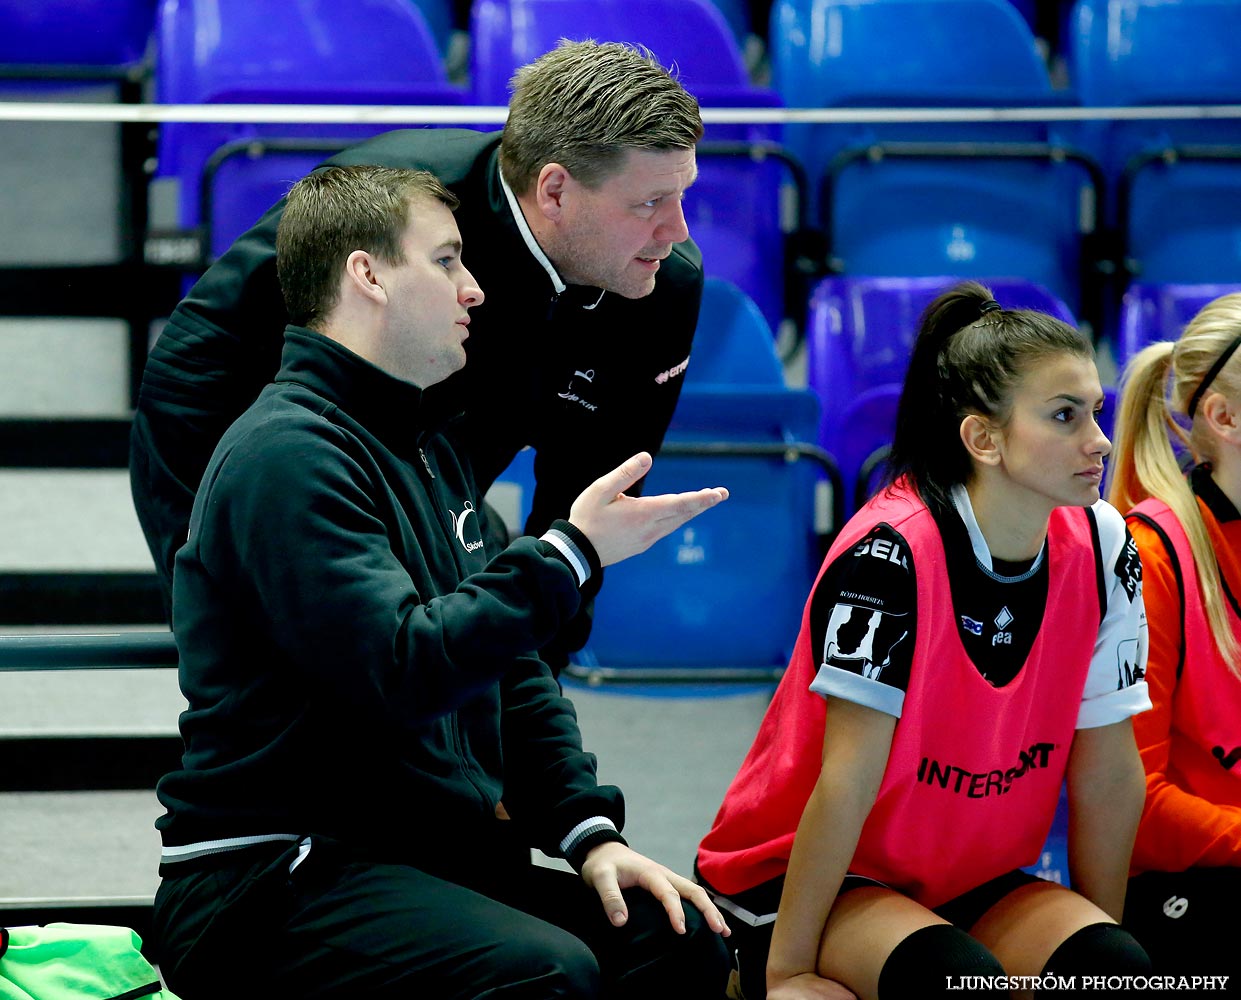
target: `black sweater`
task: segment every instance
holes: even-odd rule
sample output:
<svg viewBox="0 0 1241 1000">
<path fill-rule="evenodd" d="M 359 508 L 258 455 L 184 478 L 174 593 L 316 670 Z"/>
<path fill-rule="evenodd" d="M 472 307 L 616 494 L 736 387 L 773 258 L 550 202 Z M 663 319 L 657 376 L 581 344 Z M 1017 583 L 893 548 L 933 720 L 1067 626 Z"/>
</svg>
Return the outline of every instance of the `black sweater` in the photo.
<svg viewBox="0 0 1241 1000">
<path fill-rule="evenodd" d="M 424 392 L 377 369 L 325 336 L 290 326 L 278 379 L 228 431 L 208 468 L 194 508 L 189 540 L 176 558 L 173 618 L 188 709 L 180 721 L 186 748 L 182 766 L 159 783 L 166 863 L 196 854 L 167 849 L 248 836 L 323 834 L 388 857 L 442 863 L 482 849 L 499 833 L 495 810 L 500 798 L 513 819 L 504 829 L 555 856 L 572 828 L 597 815 L 623 825 L 620 790 L 596 784 L 593 756 L 583 751 L 574 713 L 534 651 L 575 612 L 579 603 L 579 576 L 555 545 L 526 535 L 501 552 L 486 552 L 480 492 Z M 573 526 L 557 521 L 558 539 L 597 570 L 593 547 Z M 604 831 L 566 851 L 578 863 L 585 848 L 618 835 Z"/>
<path fill-rule="evenodd" d="M 682 364 L 689 355 L 702 289 L 701 255 L 691 241 L 677 245 L 660 270 L 652 294 L 636 301 L 574 285 L 557 296 L 550 277 L 525 244 L 501 187 L 497 163 L 500 134 L 436 128 L 391 131 L 335 156 L 330 162 L 431 169 L 462 201 L 456 214 L 464 245 L 464 260 L 487 296 L 483 305 L 472 310 L 465 369 L 428 393 L 452 398 L 465 415 L 459 439 L 484 492 L 524 445 L 536 448 L 536 492 L 527 531 L 537 534 L 566 512 L 583 487 L 639 450 L 658 451 L 680 393 Z M 132 437 L 131 472 L 136 509 L 165 585 L 169 585 L 173 556 L 184 539 L 193 495 L 218 439 L 276 372 L 287 318 L 276 277 L 274 243 L 281 202 L 207 271 L 174 313 L 150 353 L 142 383 Z M 574 372 L 593 373 L 588 385 Z"/>
</svg>

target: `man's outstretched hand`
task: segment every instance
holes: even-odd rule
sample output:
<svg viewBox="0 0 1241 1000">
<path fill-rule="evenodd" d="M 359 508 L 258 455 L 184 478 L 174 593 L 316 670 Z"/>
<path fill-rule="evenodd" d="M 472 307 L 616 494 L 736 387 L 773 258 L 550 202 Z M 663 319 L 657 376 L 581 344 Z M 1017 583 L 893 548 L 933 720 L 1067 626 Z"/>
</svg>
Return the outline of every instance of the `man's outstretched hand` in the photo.
<svg viewBox="0 0 1241 1000">
<path fill-rule="evenodd" d="M 654 543 L 704 511 L 728 498 L 728 490 L 722 486 L 691 492 L 638 497 L 627 496 L 624 492 L 645 475 L 652 465 L 652 457 L 642 451 L 595 481 L 573 502 L 568 520 L 586 535 L 594 547 L 603 566 L 611 565 L 644 551 Z"/>
</svg>

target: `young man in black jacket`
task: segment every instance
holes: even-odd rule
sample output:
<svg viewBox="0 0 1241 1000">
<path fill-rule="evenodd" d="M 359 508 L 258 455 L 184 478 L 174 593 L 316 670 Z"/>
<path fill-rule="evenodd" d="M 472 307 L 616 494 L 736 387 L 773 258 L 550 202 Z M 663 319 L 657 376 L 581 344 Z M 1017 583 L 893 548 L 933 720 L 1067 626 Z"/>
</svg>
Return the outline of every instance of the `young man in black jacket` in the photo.
<svg viewBox="0 0 1241 1000">
<path fill-rule="evenodd" d="M 291 998 L 658 997 L 719 1000 L 727 973 L 723 919 L 699 886 L 631 850 L 620 835 L 624 809 L 619 788 L 597 785 L 593 756 L 583 751 L 573 711 L 536 651 L 578 610 L 583 585 L 603 566 L 629 557 L 728 495 L 722 488 L 637 499 L 623 493 L 651 464 L 642 452 L 593 483 L 539 538 L 524 536 L 500 551 L 489 545 L 479 485 L 454 443 L 459 424 L 425 391 L 465 365 L 472 316 L 484 296 L 463 262 L 452 196 L 430 173 L 354 165 L 318 171 L 293 188 L 277 234 L 277 265 L 291 318 L 276 379 L 226 432 L 207 468 L 174 570 L 173 617 L 188 708 L 181 718 L 184 762 L 159 783 L 163 851 L 154 925 L 164 975 L 185 1000 L 236 994 L 240 968 L 251 992 Z M 567 859 L 579 875 L 514 861 L 514 844 Z"/>
<path fill-rule="evenodd" d="M 504 132 L 422 129 L 392 131 L 332 157 L 330 164 L 374 164 L 432 171 L 461 200 L 458 223 L 488 301 L 473 312 L 468 367 L 433 393 L 450 396 L 464 412 L 460 441 L 485 491 L 524 446 L 534 446 L 536 487 L 526 532 L 538 535 L 596 478 L 638 451 L 657 452 L 679 396 L 699 309 L 703 279 L 700 253 L 690 238 L 679 202 L 696 175 L 695 146 L 703 131 L 697 102 L 648 53 L 620 44 L 564 43 L 518 72 Z M 277 205 L 206 272 L 175 311 L 149 355 L 135 415 L 130 458 L 135 507 L 165 587 L 170 587 L 173 556 L 184 541 L 192 499 L 217 440 L 276 372 L 287 315 L 276 280 L 274 238 L 283 205 Z M 562 630 L 547 658 L 557 667 L 586 640 L 590 618 L 580 616 Z"/>
</svg>

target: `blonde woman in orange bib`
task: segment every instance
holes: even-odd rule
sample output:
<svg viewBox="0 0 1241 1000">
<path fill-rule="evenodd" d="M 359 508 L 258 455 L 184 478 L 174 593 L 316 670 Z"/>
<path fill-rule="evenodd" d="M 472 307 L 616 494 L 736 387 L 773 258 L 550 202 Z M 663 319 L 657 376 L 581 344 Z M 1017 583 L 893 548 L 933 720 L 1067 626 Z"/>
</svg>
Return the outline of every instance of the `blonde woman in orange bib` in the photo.
<svg viewBox="0 0 1241 1000">
<path fill-rule="evenodd" d="M 1241 975 L 1231 924 L 1220 917 L 1234 908 L 1241 886 L 1241 625 L 1237 602 L 1241 592 L 1241 361 L 1241 294 L 1228 294 L 1209 303 L 1190 321 L 1177 341 L 1149 345 L 1127 368 L 1118 423 L 1118 447 L 1111 490 L 1111 502 L 1124 511 L 1142 557 L 1150 632 L 1148 679 L 1154 710 L 1135 719 L 1135 730 L 1146 773 L 1147 797 L 1136 840 L 1125 920 L 1154 958 L 1157 971 Z M 1175 439 L 1193 462 L 1186 476 L 1171 444 Z"/>
</svg>

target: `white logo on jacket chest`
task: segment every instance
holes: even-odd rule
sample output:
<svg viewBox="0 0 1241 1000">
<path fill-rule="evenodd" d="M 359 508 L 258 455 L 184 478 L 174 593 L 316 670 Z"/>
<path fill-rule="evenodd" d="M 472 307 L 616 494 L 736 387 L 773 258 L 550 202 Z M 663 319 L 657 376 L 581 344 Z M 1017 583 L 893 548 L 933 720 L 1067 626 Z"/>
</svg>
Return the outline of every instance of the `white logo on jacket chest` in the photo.
<svg viewBox="0 0 1241 1000">
<path fill-rule="evenodd" d="M 592 368 L 585 371 L 575 370 L 566 391 L 558 394 L 559 397 L 567 402 L 576 403 L 589 411 L 597 411 L 598 405 L 583 398 L 581 394 L 594 381 L 596 374 Z"/>
<path fill-rule="evenodd" d="M 477 517 L 470 521 L 469 516 L 477 513 L 471 501 L 466 501 L 460 515 L 450 510 L 454 533 L 466 552 L 472 552 L 482 549 L 484 544 L 480 536 L 480 530 Z M 468 542 L 466 536 L 467 528 L 473 537 Z"/>
</svg>

